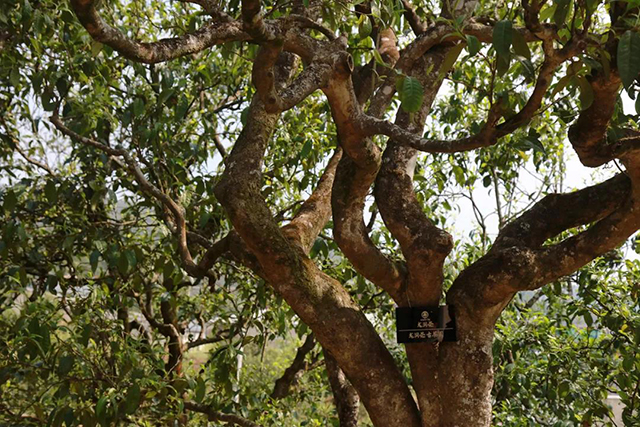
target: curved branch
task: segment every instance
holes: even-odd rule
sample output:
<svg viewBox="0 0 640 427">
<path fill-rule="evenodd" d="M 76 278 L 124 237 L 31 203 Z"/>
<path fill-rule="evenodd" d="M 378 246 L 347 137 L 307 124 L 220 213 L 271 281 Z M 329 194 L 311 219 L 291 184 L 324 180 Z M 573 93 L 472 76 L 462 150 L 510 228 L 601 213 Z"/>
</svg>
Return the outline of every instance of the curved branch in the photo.
<svg viewBox="0 0 640 427">
<path fill-rule="evenodd" d="M 630 189 L 630 181 L 626 175 L 620 174 L 600 184 L 571 193 L 548 195 L 501 230 L 494 244 L 494 248 L 505 248 L 511 246 L 520 245 L 532 248 L 540 247 L 549 239 L 568 229 L 597 221 L 613 212 L 628 196 Z"/>
<path fill-rule="evenodd" d="M 391 295 L 396 300 L 400 299 L 400 291 L 406 275 L 403 265 L 391 260 L 379 250 L 371 240 L 363 218 L 365 200 L 379 170 L 381 158 L 381 151 L 373 141 L 363 135 L 355 118 L 363 114 L 361 106 L 354 88 L 350 73 L 342 72 L 334 75 L 327 87 L 323 89 L 328 99 L 337 129 L 339 142 L 346 154 L 339 164 L 333 188 L 332 202 L 334 225 L 334 238 L 339 247 L 358 272 Z M 382 114 L 389 104 L 391 98 L 378 102 L 375 114 Z M 379 44 L 391 52 L 391 46 L 386 42 Z M 395 61 L 395 55 L 388 55 L 388 61 Z"/>
<path fill-rule="evenodd" d="M 324 274 L 294 245 L 282 233 L 270 212 L 260 192 L 262 157 L 277 123 L 278 116 L 266 112 L 257 96 L 251 104 L 245 126 L 230 155 L 228 165 L 221 180 L 215 188 L 215 193 L 227 212 L 234 227 L 258 259 L 268 281 L 313 331 L 319 342 L 326 348 L 335 350 L 341 367 L 359 393 L 374 423 L 382 425 L 393 425 L 420 426 L 418 412 L 408 388 L 391 355 L 373 327 L 344 288 L 334 280 Z M 390 404 L 395 410 L 389 411 Z"/>
<path fill-rule="evenodd" d="M 341 161 L 337 172 L 333 190 L 332 201 L 334 224 L 333 232 L 335 240 L 341 250 L 357 271 L 370 281 L 384 290 L 396 301 L 401 300 L 401 293 L 402 285 L 406 277 L 406 271 L 402 263 L 393 261 L 380 251 L 371 240 L 363 218 L 365 199 L 377 174 L 378 167 L 368 170 L 357 166 L 350 157 L 345 156 Z"/>
<path fill-rule="evenodd" d="M 242 24 L 236 21 L 226 22 L 211 22 L 195 32 L 174 38 L 168 38 L 149 43 L 135 41 L 105 22 L 96 10 L 97 0 L 71 0 L 72 7 L 81 23 L 89 33 L 93 39 L 109 46 L 127 58 L 134 61 L 153 64 L 170 60 L 190 54 L 196 53 L 215 45 L 219 45 L 232 41 L 242 41 L 249 40 L 250 36 L 243 31 Z"/>
<path fill-rule="evenodd" d="M 598 185 L 568 194 L 548 196 L 503 229 L 494 246 L 489 252 L 461 273 L 454 283 L 448 296 L 449 302 L 463 306 L 471 313 L 485 313 L 477 318 L 491 323 L 498 317 L 502 309 L 517 291 L 536 289 L 561 277 L 572 273 L 597 257 L 615 248 L 640 228 L 640 181 L 639 154 L 635 152 L 626 158 L 627 172 Z M 553 245 L 543 247 L 545 240 L 565 230 L 595 221 L 593 225 L 584 231 Z"/>
<path fill-rule="evenodd" d="M 290 366 L 288 366 L 283 374 L 275 383 L 271 396 L 274 399 L 280 399 L 285 397 L 289 394 L 291 387 L 297 383 L 298 379 L 302 373 L 307 367 L 306 357 L 314 348 L 316 344 L 315 338 L 313 334 L 309 334 L 302 345 L 298 349 L 294 358 Z"/>
<path fill-rule="evenodd" d="M 283 45 L 282 40 L 263 44 L 260 49 L 254 63 L 252 74 L 252 80 L 268 113 L 278 113 L 294 107 L 319 88 L 326 85 L 333 69 L 330 64 L 322 58 L 313 62 L 304 69 L 296 79 L 279 93 L 275 88 L 275 77 L 274 68 L 278 57 L 282 50 Z"/>
<path fill-rule="evenodd" d="M 276 39 L 276 32 L 264 21 L 261 10 L 260 0 L 242 0 L 241 4 L 243 27 L 247 33 L 251 34 L 257 41 L 272 41 Z"/>
<path fill-rule="evenodd" d="M 334 398 L 334 403 L 337 410 L 340 427 L 358 427 L 358 416 L 360 404 L 360 399 L 354 388 L 349 382 L 340 368 L 336 360 L 328 351 L 324 351 L 325 365 L 327 374 Z"/>
<path fill-rule="evenodd" d="M 401 0 L 404 8 L 404 15 L 415 35 L 419 35 L 425 32 L 427 28 L 427 24 L 423 22 L 417 13 L 413 5 L 407 0 Z"/>
<path fill-rule="evenodd" d="M 496 144 L 500 138 L 513 132 L 528 123 L 540 107 L 543 99 L 552 81 L 553 73 L 558 66 L 584 49 L 585 44 L 578 38 L 559 50 L 554 50 L 551 40 L 543 42 L 545 57 L 534 88 L 526 104 L 518 113 L 498 125 L 502 112 L 501 106 L 499 102 L 493 104 L 488 114 L 486 122 L 481 131 L 475 135 L 454 140 L 432 140 L 421 138 L 419 132 L 408 131 L 397 125 L 385 120 L 381 120 L 361 113 L 358 118 L 358 124 L 362 132 L 367 136 L 379 134 L 385 135 L 393 139 L 395 143 L 408 146 L 420 151 L 434 153 L 450 153 L 467 151 Z"/>
<path fill-rule="evenodd" d="M 186 410 L 197 412 L 207 415 L 209 421 L 217 421 L 229 423 L 241 427 L 261 427 L 260 425 L 237 415 L 224 413 L 217 411 L 206 405 L 185 400 L 183 403 Z"/>
<path fill-rule="evenodd" d="M 606 136 L 610 121 L 615 109 L 621 84 L 619 76 L 613 70 L 609 78 L 603 75 L 591 77 L 589 82 L 593 91 L 595 102 L 580 114 L 577 121 L 569 128 L 568 137 L 582 164 L 589 167 L 597 167 L 612 160 L 614 156 L 611 150 L 611 146 L 607 145 Z"/>
<path fill-rule="evenodd" d="M 306 253 L 308 253 L 318 235 L 322 230 L 331 216 L 331 198 L 332 188 L 338 165 L 342 156 L 342 151 L 339 147 L 330 159 L 328 164 L 315 189 L 311 195 L 302 205 L 290 223 L 283 227 L 283 233 L 294 241 L 298 242 Z"/>
<path fill-rule="evenodd" d="M 121 157 L 125 160 L 123 164 L 120 160 L 119 164 L 124 167 L 131 173 L 143 192 L 151 196 L 157 200 L 167 209 L 171 212 L 175 226 L 175 233 L 178 245 L 178 250 L 183 266 L 188 273 L 200 278 L 208 273 L 202 270 L 196 265 L 188 248 L 187 239 L 187 230 L 183 207 L 169 196 L 147 180 L 138 164 L 130 155 L 126 150 L 111 147 L 95 140 L 81 136 L 64 125 L 60 119 L 56 110 L 50 120 L 58 130 L 67 136 L 85 145 L 96 148 L 116 158 Z"/>
</svg>

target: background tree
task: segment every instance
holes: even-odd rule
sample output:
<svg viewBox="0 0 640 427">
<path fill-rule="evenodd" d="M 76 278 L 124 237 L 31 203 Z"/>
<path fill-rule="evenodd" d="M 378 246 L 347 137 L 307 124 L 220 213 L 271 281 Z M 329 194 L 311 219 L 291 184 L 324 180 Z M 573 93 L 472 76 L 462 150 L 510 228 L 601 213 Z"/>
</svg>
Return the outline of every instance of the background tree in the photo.
<svg viewBox="0 0 640 427">
<path fill-rule="evenodd" d="M 640 64 L 637 3 L 588 1 L 456 2 L 413 4 L 409 2 L 235 1 L 118 2 L 6 0 L 0 11 L 2 134 L 2 326 L 4 341 L 0 347 L 0 419 L 10 424 L 90 425 L 228 422 L 240 425 L 339 425 L 412 426 L 503 425 L 586 425 L 607 416 L 606 393 L 618 392 L 626 405 L 625 424 L 637 423 L 640 400 L 638 263 L 621 259 L 621 246 L 640 226 L 637 188 L 639 181 L 637 116 L 625 114 L 621 100 L 622 88 L 634 99 Z M 458 342 L 395 345 L 393 306 L 435 306 L 445 301 L 456 309 Z M 601 182 L 574 192 L 562 192 L 565 160 L 574 151 L 584 166 L 603 169 Z M 468 237 L 457 233 L 452 210 L 468 199 L 478 222 Z M 498 234 L 493 236 L 483 205 L 475 202 L 482 187 L 494 195 Z M 278 353 L 272 343 L 298 341 L 301 346 Z M 326 397 L 330 388 L 337 416 Z"/>
</svg>

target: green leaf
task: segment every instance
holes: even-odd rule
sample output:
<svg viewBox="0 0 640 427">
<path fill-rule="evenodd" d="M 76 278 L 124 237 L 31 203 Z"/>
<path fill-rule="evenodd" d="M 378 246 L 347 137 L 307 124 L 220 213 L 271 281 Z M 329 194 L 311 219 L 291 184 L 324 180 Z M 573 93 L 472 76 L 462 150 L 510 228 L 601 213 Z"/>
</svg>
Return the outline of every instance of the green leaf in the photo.
<svg viewBox="0 0 640 427">
<path fill-rule="evenodd" d="M 619 73 L 622 81 L 625 88 L 629 88 L 636 79 L 640 71 L 640 35 L 634 31 L 628 30 L 621 37 L 618 45 L 617 54 L 617 64 Z"/>
<path fill-rule="evenodd" d="M 46 184 L 44 189 L 45 195 L 49 203 L 53 204 L 57 202 L 58 198 L 57 190 L 55 184 L 52 180 L 48 180 Z"/>
<path fill-rule="evenodd" d="M 249 111 L 249 107 L 247 107 L 243 109 L 240 115 L 240 119 L 241 123 L 243 126 L 246 125 L 247 119 L 248 121 Z"/>
<path fill-rule="evenodd" d="M 384 60 L 381 56 L 377 49 L 373 49 L 372 52 L 373 55 L 376 62 L 381 65 L 386 66 L 386 64 Z"/>
<path fill-rule="evenodd" d="M 496 23 L 493 32 L 493 46 L 498 55 L 505 57 L 509 55 L 509 51 L 512 41 L 513 36 L 512 25 L 511 21 L 507 20 L 503 20 Z"/>
<path fill-rule="evenodd" d="M 312 149 L 312 141 L 311 139 L 307 139 L 307 140 L 303 146 L 300 153 L 300 158 L 305 158 L 308 156 Z"/>
<path fill-rule="evenodd" d="M 553 96 L 560 92 L 569 84 L 571 80 L 575 77 L 574 74 L 568 74 L 564 76 L 563 76 L 556 84 L 551 94 Z"/>
<path fill-rule="evenodd" d="M 137 117 L 141 116 L 144 112 L 144 104 L 142 99 L 137 97 L 133 103 L 133 112 L 136 117 Z"/>
<path fill-rule="evenodd" d="M 591 106 L 594 100 L 594 95 L 593 90 L 588 80 L 584 77 L 579 77 L 578 82 L 580 89 L 580 96 L 581 110 L 585 110 Z"/>
<path fill-rule="evenodd" d="M 82 345 L 86 347 L 88 345 L 91 334 L 93 329 L 93 325 L 88 324 L 83 327 L 83 328 L 80 335 L 79 343 Z"/>
<path fill-rule="evenodd" d="M 121 274 L 126 275 L 129 268 L 129 261 L 127 256 L 126 253 L 121 253 L 118 259 L 117 266 L 118 270 Z"/>
<path fill-rule="evenodd" d="M 98 250 L 94 250 L 90 255 L 90 264 L 93 274 L 97 269 L 97 268 L 99 260 L 101 254 Z"/>
<path fill-rule="evenodd" d="M 423 88 L 420 82 L 415 77 L 406 77 L 403 81 L 401 96 L 401 108 L 406 112 L 410 113 L 417 112 L 422 105 L 424 94 Z"/>
<path fill-rule="evenodd" d="M 554 15 L 557 8 L 557 4 L 554 4 L 546 8 L 542 9 L 539 15 L 539 20 L 542 22 L 550 18 Z"/>
<path fill-rule="evenodd" d="M 204 211 L 200 216 L 198 228 L 201 229 L 202 229 L 206 226 L 209 221 L 211 217 L 211 213 L 207 211 Z"/>
<path fill-rule="evenodd" d="M 57 370 L 58 374 L 63 375 L 65 375 L 70 372 L 73 367 L 75 361 L 73 356 L 69 355 L 65 355 L 60 358 L 59 361 Z"/>
<path fill-rule="evenodd" d="M 512 34 L 513 35 L 512 40 L 513 49 L 516 54 L 525 58 L 531 60 L 531 53 L 527 43 L 526 42 L 523 35 L 517 31 L 513 31 Z"/>
<path fill-rule="evenodd" d="M 186 114 L 189 108 L 189 103 L 188 99 L 184 96 L 181 96 L 177 106 L 176 109 L 176 113 L 175 120 L 182 120 Z"/>
<path fill-rule="evenodd" d="M 363 14 L 360 19 L 360 21 L 358 27 L 358 34 L 360 39 L 363 40 L 368 37 L 369 37 L 372 31 L 372 26 L 370 20 L 367 15 Z"/>
<path fill-rule="evenodd" d="M 553 19 L 555 24 L 559 27 L 563 26 L 567 17 L 569 10 L 570 10 L 571 0 L 558 0 L 556 9 L 553 15 Z"/>
<path fill-rule="evenodd" d="M 73 426 L 75 418 L 73 409 L 69 408 L 64 414 L 63 418 L 66 426 L 69 427 Z"/>
<path fill-rule="evenodd" d="M 540 135 L 534 128 L 530 128 L 528 134 L 521 140 L 515 145 L 515 147 L 524 151 L 531 149 L 537 152 L 544 153 L 546 152 L 544 147 L 539 139 Z"/>
<path fill-rule="evenodd" d="M 511 55 L 509 54 L 505 56 L 501 55 L 497 55 L 497 72 L 498 76 L 502 77 L 503 76 L 507 73 L 510 67 L 510 65 Z"/>
<path fill-rule="evenodd" d="M 141 392 L 139 385 L 135 382 L 127 391 L 125 398 L 124 409 L 126 414 L 132 414 L 136 411 L 140 404 Z"/>
<path fill-rule="evenodd" d="M 404 82 L 404 80 L 406 76 L 402 75 L 400 75 L 396 77 L 395 85 L 396 87 L 396 91 L 399 95 L 401 98 Z"/>
<path fill-rule="evenodd" d="M 96 404 L 95 410 L 96 416 L 99 419 L 103 419 L 106 414 L 106 409 L 108 400 L 107 396 L 104 396 L 100 398 Z"/>
<path fill-rule="evenodd" d="M 92 57 L 96 58 L 101 51 L 103 47 L 103 44 L 99 42 L 95 41 L 94 40 L 91 44 L 91 47 Z"/>
<path fill-rule="evenodd" d="M 137 264 L 137 258 L 134 250 L 130 249 L 127 249 L 124 253 L 127 259 L 128 266 L 133 269 Z"/>
<path fill-rule="evenodd" d="M 203 399 L 205 394 L 206 388 L 205 381 L 201 378 L 203 377 L 198 377 L 195 390 L 194 400 L 198 403 L 202 402 Z"/>
<path fill-rule="evenodd" d="M 474 56 L 480 51 L 481 47 L 481 45 L 477 37 L 471 35 L 467 35 L 466 37 L 467 43 L 467 48 L 470 56 Z"/>
<path fill-rule="evenodd" d="M 9 80 L 10 84 L 14 87 L 19 87 L 21 78 L 20 79 L 20 74 L 19 69 L 15 68 L 13 69 L 12 69 L 9 75 Z"/>
<path fill-rule="evenodd" d="M 453 66 L 458 58 L 461 52 L 464 47 L 464 43 L 459 43 L 451 48 L 447 53 L 440 68 L 439 73 L 438 79 L 442 79 L 449 71 Z"/>
<path fill-rule="evenodd" d="M 453 171 L 455 178 L 456 181 L 459 185 L 464 186 L 465 184 L 465 176 L 463 168 L 457 165 L 453 165 Z"/>
<path fill-rule="evenodd" d="M 12 190 L 8 190 L 4 195 L 3 200 L 3 207 L 5 211 L 9 213 L 12 212 L 17 204 L 17 198 L 15 194 Z"/>
</svg>

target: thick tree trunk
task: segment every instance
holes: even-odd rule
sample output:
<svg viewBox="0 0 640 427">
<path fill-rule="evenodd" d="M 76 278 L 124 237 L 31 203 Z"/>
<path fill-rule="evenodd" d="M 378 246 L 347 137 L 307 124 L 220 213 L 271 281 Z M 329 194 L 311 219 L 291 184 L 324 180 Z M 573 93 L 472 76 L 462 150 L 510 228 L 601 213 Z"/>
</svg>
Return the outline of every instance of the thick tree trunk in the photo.
<svg viewBox="0 0 640 427">
<path fill-rule="evenodd" d="M 493 359 L 492 354 L 493 328 L 478 327 L 469 317 L 462 315 L 457 317 L 458 333 L 458 341 L 441 343 L 438 363 L 439 367 L 438 371 L 440 398 L 443 404 L 441 427 L 453 427 L 457 426 L 474 427 L 490 427 L 492 418 L 491 392 L 493 384 Z"/>
</svg>

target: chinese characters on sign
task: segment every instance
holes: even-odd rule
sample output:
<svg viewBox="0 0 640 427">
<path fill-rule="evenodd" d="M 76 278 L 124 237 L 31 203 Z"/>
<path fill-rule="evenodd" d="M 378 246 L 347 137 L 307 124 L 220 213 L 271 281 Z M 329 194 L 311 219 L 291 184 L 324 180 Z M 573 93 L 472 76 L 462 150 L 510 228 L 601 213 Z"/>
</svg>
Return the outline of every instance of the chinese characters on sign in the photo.
<svg viewBox="0 0 640 427">
<path fill-rule="evenodd" d="M 438 307 L 396 307 L 397 343 L 430 342 L 456 341 L 455 318 L 452 306 L 445 305 Z"/>
</svg>

